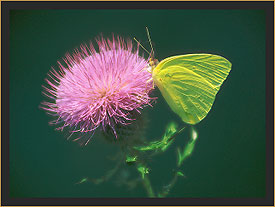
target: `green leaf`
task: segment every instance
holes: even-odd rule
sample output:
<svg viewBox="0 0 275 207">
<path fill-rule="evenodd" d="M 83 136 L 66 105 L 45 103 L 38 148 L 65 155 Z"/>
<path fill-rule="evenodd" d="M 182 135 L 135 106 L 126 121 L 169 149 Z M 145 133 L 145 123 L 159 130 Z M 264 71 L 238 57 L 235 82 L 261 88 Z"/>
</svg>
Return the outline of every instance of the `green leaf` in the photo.
<svg viewBox="0 0 275 207">
<path fill-rule="evenodd" d="M 128 164 L 136 162 L 138 157 L 136 155 L 134 156 L 126 155 L 126 163 L 128 163 Z"/>
<path fill-rule="evenodd" d="M 83 179 L 76 183 L 77 184 L 81 184 L 88 181 L 88 178 L 83 178 Z"/>
<path fill-rule="evenodd" d="M 174 122 L 170 122 L 166 128 L 166 130 L 163 136 L 161 141 L 154 141 L 150 142 L 146 145 L 140 146 L 134 146 L 134 149 L 141 151 L 162 151 L 162 152 L 166 151 L 168 147 L 172 144 L 174 140 L 169 140 L 171 137 L 177 133 L 177 124 Z"/>
<path fill-rule="evenodd" d="M 181 171 L 177 171 L 177 175 L 180 176 L 184 177 L 184 175 Z"/>
<path fill-rule="evenodd" d="M 149 168 L 148 168 L 145 166 L 141 164 L 140 163 L 137 167 L 137 169 L 141 174 L 143 180 L 145 176 L 147 174 L 149 174 Z"/>
<path fill-rule="evenodd" d="M 195 145 L 198 135 L 195 129 L 193 128 L 191 128 L 191 139 L 187 144 L 181 152 L 180 148 L 177 148 L 178 160 L 177 167 L 178 165 L 178 167 L 182 165 L 183 161 L 191 155 L 194 149 Z"/>
</svg>

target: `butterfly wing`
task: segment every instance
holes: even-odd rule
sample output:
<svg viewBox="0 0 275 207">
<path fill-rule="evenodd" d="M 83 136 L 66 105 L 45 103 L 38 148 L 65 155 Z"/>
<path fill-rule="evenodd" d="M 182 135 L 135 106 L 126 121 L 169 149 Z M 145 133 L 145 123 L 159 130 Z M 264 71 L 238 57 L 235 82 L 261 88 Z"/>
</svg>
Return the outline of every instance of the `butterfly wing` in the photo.
<svg viewBox="0 0 275 207">
<path fill-rule="evenodd" d="M 212 106 L 215 99 L 216 95 L 219 90 L 221 85 L 228 75 L 231 69 L 231 63 L 223 57 L 209 54 L 193 54 L 189 55 L 185 55 L 175 56 L 162 60 L 153 71 L 153 80 L 160 90 L 163 96 L 172 110 L 181 117 L 184 122 L 191 124 L 196 124 L 206 117 Z"/>
</svg>

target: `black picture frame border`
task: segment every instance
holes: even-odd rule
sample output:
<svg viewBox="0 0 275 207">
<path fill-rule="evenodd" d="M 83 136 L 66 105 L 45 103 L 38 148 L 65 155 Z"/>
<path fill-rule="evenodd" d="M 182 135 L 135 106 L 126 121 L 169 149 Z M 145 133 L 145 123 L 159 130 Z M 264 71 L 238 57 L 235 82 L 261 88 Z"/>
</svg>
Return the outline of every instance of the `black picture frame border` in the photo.
<svg viewBox="0 0 275 207">
<path fill-rule="evenodd" d="M 44 1 L 38 2 L 29 2 L 17 1 L 11 2 L 5 1 L 1 1 L 1 32 L 2 30 L 1 41 L 2 45 L 1 52 L 1 93 L 2 99 L 1 110 L 2 114 L 1 119 L 1 166 L 2 170 L 1 175 L 1 206 L 19 206 L 23 205 L 28 206 L 43 206 L 47 205 L 68 206 L 112 206 L 116 205 L 125 206 L 139 206 L 143 205 L 154 206 L 181 206 L 185 205 L 192 206 L 200 206 L 204 205 L 219 206 L 231 206 L 235 205 L 244 206 L 274 206 L 274 1 L 256 1 L 252 2 L 240 1 L 221 1 L 217 2 L 195 1 L 188 1 L 184 2 L 180 1 L 159 2 L 151 1 L 145 2 L 141 1 L 119 2 L 110 1 L 100 2 L 99 1 L 93 2 L 48 2 Z M 9 14 L 12 9 L 84 9 L 263 9 L 266 13 L 266 167 L 266 198 L 10 198 L 9 195 Z"/>
</svg>

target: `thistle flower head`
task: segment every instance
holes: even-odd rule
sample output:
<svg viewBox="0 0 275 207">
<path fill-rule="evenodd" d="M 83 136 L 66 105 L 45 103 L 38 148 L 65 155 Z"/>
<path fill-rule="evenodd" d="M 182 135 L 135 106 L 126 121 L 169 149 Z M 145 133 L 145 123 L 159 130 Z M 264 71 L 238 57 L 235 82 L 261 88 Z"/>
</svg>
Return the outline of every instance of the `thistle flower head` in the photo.
<svg viewBox="0 0 275 207">
<path fill-rule="evenodd" d="M 124 42 L 124 40 L 118 37 L 111 40 L 102 38 L 97 39 L 98 49 L 97 51 L 91 43 L 89 47 L 85 45 L 80 46 L 80 50 L 76 49 L 73 55 L 68 54 L 63 58 L 64 62 L 63 64 L 59 62 L 59 70 L 51 70 L 46 81 L 48 86 L 44 88 L 44 93 L 53 100 L 42 103 L 43 109 L 58 117 L 52 124 L 62 124 L 57 129 L 62 130 L 66 127 L 69 127 L 71 132 L 81 132 L 83 133 L 93 131 L 100 126 L 104 131 L 108 125 L 111 127 L 116 135 L 115 124 L 126 125 L 133 121 L 132 112 L 137 111 L 147 105 L 151 105 L 151 101 L 155 99 L 148 96 L 153 87 L 151 79 L 151 74 L 144 69 L 149 65 L 148 61 L 139 55 L 138 48 L 134 49 L 131 41 Z"/>
</svg>

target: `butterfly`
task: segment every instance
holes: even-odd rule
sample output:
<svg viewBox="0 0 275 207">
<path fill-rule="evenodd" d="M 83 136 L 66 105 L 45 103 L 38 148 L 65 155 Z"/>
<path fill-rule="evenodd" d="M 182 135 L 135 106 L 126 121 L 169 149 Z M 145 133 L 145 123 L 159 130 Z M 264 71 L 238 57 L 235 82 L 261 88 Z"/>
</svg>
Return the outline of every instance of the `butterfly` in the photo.
<svg viewBox="0 0 275 207">
<path fill-rule="evenodd" d="M 174 112 L 181 118 L 183 122 L 194 125 L 203 120 L 209 112 L 214 102 L 216 96 L 222 84 L 228 76 L 231 69 L 232 65 L 227 59 L 218 55 L 210 54 L 205 54 L 195 54 L 179 55 L 166 58 L 159 62 L 152 56 L 149 61 L 149 64 L 151 68 L 152 78 L 154 83 L 159 89 L 162 95 L 172 110 Z M 146 26 L 148 36 L 152 50 L 151 54 L 154 54 L 148 29 Z"/>
</svg>

